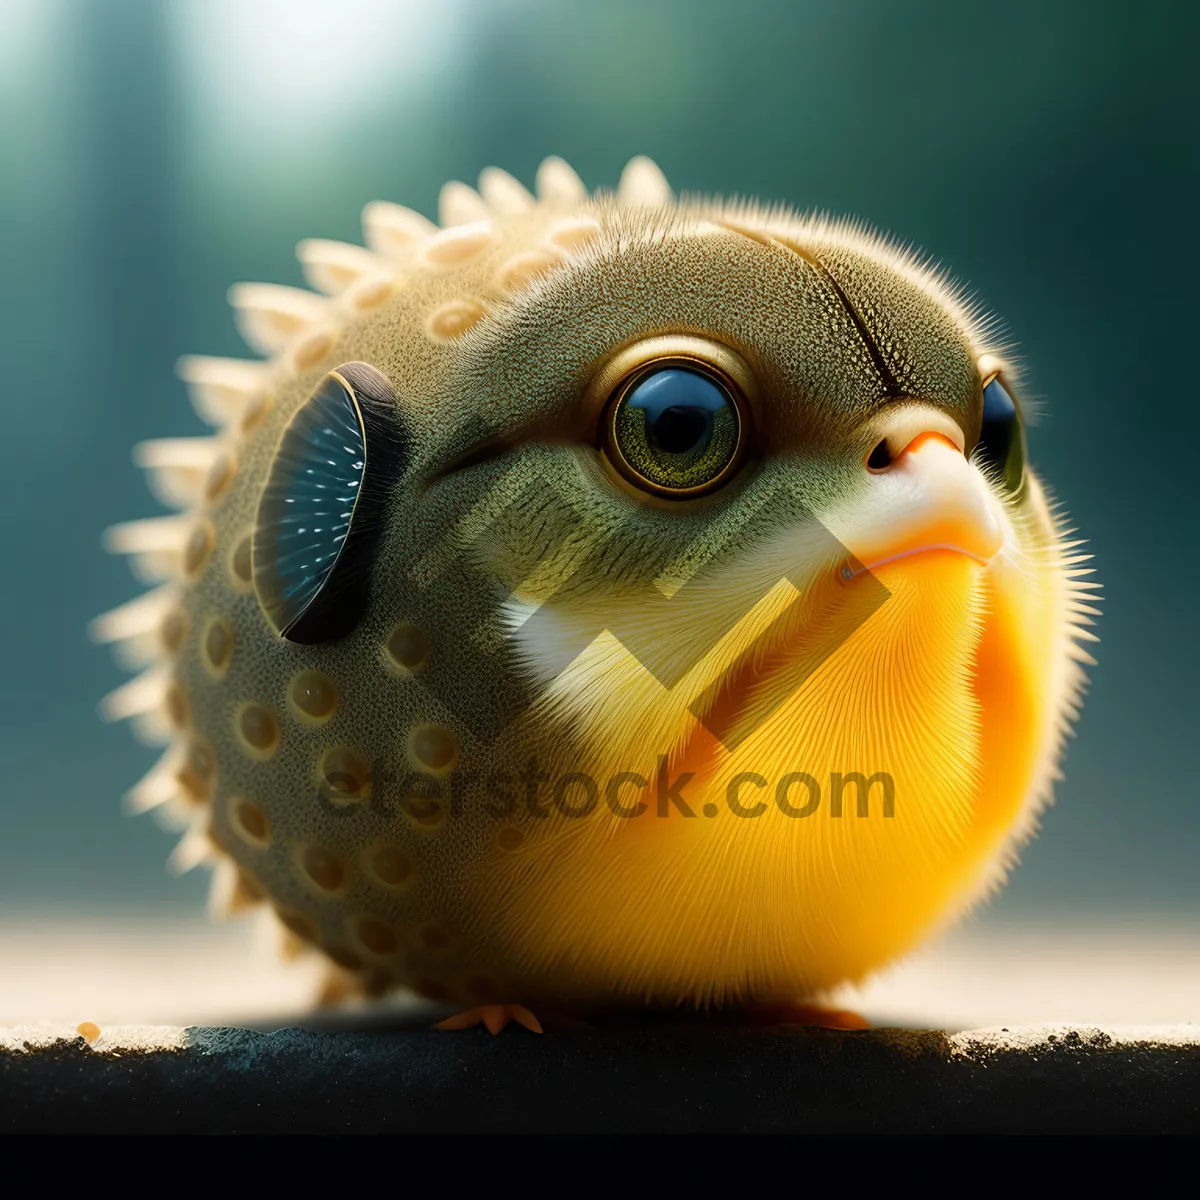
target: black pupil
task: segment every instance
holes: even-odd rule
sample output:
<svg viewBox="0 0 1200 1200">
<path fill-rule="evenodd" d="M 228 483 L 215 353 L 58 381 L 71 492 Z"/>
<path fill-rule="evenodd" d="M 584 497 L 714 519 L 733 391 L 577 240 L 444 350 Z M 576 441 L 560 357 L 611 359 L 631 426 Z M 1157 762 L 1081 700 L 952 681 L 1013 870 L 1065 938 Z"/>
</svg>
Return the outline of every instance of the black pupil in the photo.
<svg viewBox="0 0 1200 1200">
<path fill-rule="evenodd" d="M 656 416 L 648 416 L 650 437 L 658 449 L 669 454 L 683 454 L 706 446 L 711 438 L 713 425 L 712 414 L 704 409 L 692 406 L 673 405 L 664 409 Z"/>
<path fill-rule="evenodd" d="M 638 383 L 628 401 L 630 407 L 644 411 L 648 439 L 654 448 L 666 454 L 678 455 L 703 453 L 713 438 L 715 415 L 727 406 L 729 401 L 722 389 L 709 376 L 684 368 L 667 368 L 656 372 Z"/>
<path fill-rule="evenodd" d="M 1008 488 L 1015 491 L 1022 484 L 1024 463 L 1024 437 L 1016 404 L 998 377 L 990 381 L 983 391 L 983 410 L 978 452 L 981 458 L 999 472 Z"/>
</svg>

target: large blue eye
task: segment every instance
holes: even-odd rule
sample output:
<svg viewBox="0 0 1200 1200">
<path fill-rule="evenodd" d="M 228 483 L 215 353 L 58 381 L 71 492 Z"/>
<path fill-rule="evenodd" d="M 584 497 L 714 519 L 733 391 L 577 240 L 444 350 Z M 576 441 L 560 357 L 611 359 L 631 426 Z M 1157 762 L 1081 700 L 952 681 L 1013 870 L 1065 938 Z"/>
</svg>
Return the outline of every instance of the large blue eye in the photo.
<svg viewBox="0 0 1200 1200">
<path fill-rule="evenodd" d="M 986 383 L 983 392 L 983 411 L 980 438 L 975 451 L 979 458 L 995 470 L 1009 491 L 1018 492 L 1023 482 L 1026 453 L 1024 427 L 1018 405 L 998 375 Z"/>
<path fill-rule="evenodd" d="M 607 448 L 612 461 L 631 481 L 657 494 L 684 497 L 712 490 L 728 477 L 737 460 L 742 436 L 742 422 L 731 384 L 716 374 L 698 365 L 666 362 L 641 369 L 619 387 L 610 405 Z"/>
<path fill-rule="evenodd" d="M 327 375 L 285 429 L 261 497 L 252 545 L 253 582 L 259 603 L 275 631 L 288 640 L 311 644 L 342 636 L 354 627 L 365 607 L 372 541 L 380 523 L 373 517 L 397 472 L 401 449 L 388 417 L 394 418 L 395 397 L 385 377 L 364 363 L 350 363 Z"/>
</svg>

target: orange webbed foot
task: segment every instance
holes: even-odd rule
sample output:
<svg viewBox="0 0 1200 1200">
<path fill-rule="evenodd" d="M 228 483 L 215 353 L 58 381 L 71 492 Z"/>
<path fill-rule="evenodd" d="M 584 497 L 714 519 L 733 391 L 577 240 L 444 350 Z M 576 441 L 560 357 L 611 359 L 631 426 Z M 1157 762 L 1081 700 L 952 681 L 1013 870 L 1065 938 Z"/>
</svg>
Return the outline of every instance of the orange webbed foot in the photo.
<svg viewBox="0 0 1200 1200">
<path fill-rule="evenodd" d="M 752 1016 L 758 1025 L 797 1025 L 847 1031 L 870 1029 L 870 1024 L 860 1014 L 849 1010 L 800 1003 L 769 1005 L 753 1010 Z"/>
<path fill-rule="evenodd" d="M 464 1030 L 482 1024 L 494 1035 L 498 1035 L 508 1024 L 515 1023 L 534 1033 L 540 1034 L 544 1031 L 537 1017 L 525 1006 L 517 1004 L 488 1004 L 464 1011 L 435 1024 L 434 1029 L 446 1031 Z"/>
</svg>

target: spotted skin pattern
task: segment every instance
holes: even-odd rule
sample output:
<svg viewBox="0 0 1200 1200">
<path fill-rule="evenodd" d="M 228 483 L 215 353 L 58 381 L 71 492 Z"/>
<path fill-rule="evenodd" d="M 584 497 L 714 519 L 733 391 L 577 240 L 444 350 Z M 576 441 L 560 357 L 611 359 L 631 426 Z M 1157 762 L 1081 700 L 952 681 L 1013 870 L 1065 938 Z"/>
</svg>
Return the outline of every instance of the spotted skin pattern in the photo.
<svg viewBox="0 0 1200 1200">
<path fill-rule="evenodd" d="M 167 745 L 161 763 L 130 795 L 133 810 L 158 809 L 184 831 L 174 863 L 212 866 L 214 910 L 260 909 L 290 951 L 323 952 L 335 970 L 325 999 L 406 987 L 434 1000 L 467 1004 L 729 1004 L 794 1002 L 877 970 L 1000 883 L 1049 796 L 1064 733 L 1080 697 L 1092 584 L 1035 474 L 1012 496 L 985 469 L 969 468 L 1004 529 L 1005 549 L 987 566 L 959 554 L 926 553 L 874 571 L 888 595 L 803 683 L 789 677 L 797 641 L 828 633 L 827 611 L 850 612 L 862 590 L 834 591 L 804 539 L 814 517 L 851 547 L 860 524 L 886 528 L 889 512 L 863 462 L 897 412 L 924 413 L 968 455 L 979 436 L 984 382 L 1005 364 L 981 319 L 939 274 L 859 227 L 746 203 L 677 202 L 654 163 L 633 159 L 615 193 L 589 194 L 566 163 L 549 158 L 539 171 L 536 198 L 504 171 L 443 189 L 439 224 L 385 201 L 365 209 L 366 248 L 313 239 L 297 251 L 313 291 L 244 283 L 229 293 L 240 331 L 262 361 L 184 358 L 179 369 L 214 437 L 144 443 L 135 453 L 157 495 L 181 514 L 117 526 L 107 539 L 153 590 L 95 622 L 95 634 L 143 672 L 107 699 L 104 711 Z M 369 604 L 348 635 L 306 646 L 278 637 L 254 592 L 252 539 L 260 498 L 286 427 L 329 373 L 347 363 L 369 363 L 395 391 L 394 431 L 407 448 L 369 565 Z M 660 336 L 706 339 L 736 354 L 754 380 L 753 455 L 717 493 L 682 503 L 641 495 L 605 461 L 594 380 L 615 353 Z M 716 803 L 747 767 L 774 781 L 788 770 L 890 772 L 897 784 L 894 819 L 794 821 L 773 810 L 749 822 Z M 529 761 L 548 777 L 691 771 L 691 809 L 716 816 L 690 821 L 675 809 L 643 820 L 618 821 L 603 805 L 585 821 L 524 804 Z M 607 633 L 559 671 L 520 624 L 544 604 L 550 637 L 624 622 L 695 663 L 667 690 Z M 688 706 L 698 693 L 730 679 L 743 689 L 731 716 L 745 734 L 736 751 L 704 738 Z M 800 564 L 812 582 L 748 677 L 745 650 L 782 604 L 776 584 Z M 660 628 L 639 605 L 649 586 L 675 587 L 699 572 L 700 582 Z M 726 638 L 713 633 L 728 612 L 754 613 Z M 485 730 L 477 719 L 493 710 L 516 715 Z M 590 586 L 569 586 L 581 561 Z"/>
</svg>

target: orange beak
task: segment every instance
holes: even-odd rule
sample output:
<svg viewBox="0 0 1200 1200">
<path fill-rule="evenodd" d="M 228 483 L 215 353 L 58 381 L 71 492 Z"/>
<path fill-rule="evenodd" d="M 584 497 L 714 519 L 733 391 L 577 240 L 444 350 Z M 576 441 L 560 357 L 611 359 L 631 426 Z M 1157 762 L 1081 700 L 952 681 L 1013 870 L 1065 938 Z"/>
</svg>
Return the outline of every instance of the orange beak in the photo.
<svg viewBox="0 0 1200 1200">
<path fill-rule="evenodd" d="M 855 531 L 843 542 L 862 566 L 854 575 L 911 555 L 937 550 L 961 553 L 986 566 L 1004 544 L 1003 512 L 979 474 L 953 442 L 941 433 L 926 431 L 918 434 L 888 466 L 877 474 L 879 497 L 884 516 L 873 515 L 864 528 Z"/>
</svg>

